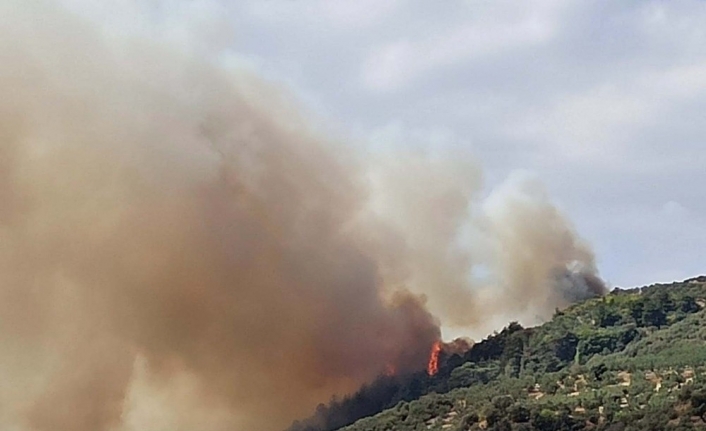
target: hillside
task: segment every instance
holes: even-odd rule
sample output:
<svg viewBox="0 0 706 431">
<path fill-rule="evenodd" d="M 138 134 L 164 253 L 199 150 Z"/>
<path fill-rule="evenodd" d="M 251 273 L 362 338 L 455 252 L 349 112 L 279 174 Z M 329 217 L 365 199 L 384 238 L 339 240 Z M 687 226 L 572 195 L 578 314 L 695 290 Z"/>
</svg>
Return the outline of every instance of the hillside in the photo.
<svg viewBox="0 0 706 431">
<path fill-rule="evenodd" d="M 340 430 L 344 431 L 491 430 L 503 431 L 536 430 L 681 430 L 706 427 L 706 276 L 675 283 L 654 285 L 630 290 L 616 290 L 604 297 L 588 300 L 556 313 L 552 320 L 536 328 L 523 328 L 516 322 L 479 343 L 462 355 L 445 355 L 440 358 L 439 372 L 433 376 L 422 374 L 382 377 L 352 396 L 320 407 L 313 418 L 293 424 L 291 431 Z"/>
</svg>

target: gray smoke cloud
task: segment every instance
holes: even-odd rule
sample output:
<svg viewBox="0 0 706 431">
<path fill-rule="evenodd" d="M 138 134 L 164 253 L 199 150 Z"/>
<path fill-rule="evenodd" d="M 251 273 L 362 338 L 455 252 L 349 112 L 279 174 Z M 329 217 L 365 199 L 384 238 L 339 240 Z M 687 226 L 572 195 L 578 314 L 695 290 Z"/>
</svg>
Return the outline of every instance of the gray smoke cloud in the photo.
<svg viewBox="0 0 706 431">
<path fill-rule="evenodd" d="M 466 328 L 518 314 L 542 315 L 575 299 L 576 288 L 587 292 L 602 288 L 591 253 L 531 179 L 513 179 L 481 202 L 480 169 L 464 161 L 401 155 L 395 163 L 354 155 L 319 132 L 283 91 L 249 73 L 164 40 L 108 32 L 52 2 L 8 1 L 0 5 L 0 276 L 0 423 L 3 429 L 47 431 L 280 429 L 334 394 L 346 394 L 386 371 L 406 372 L 424 369 L 431 345 L 440 338 L 440 323 Z M 482 263 L 491 277 L 475 278 L 472 268 Z M 464 234 L 478 245 L 465 246 Z"/>
</svg>

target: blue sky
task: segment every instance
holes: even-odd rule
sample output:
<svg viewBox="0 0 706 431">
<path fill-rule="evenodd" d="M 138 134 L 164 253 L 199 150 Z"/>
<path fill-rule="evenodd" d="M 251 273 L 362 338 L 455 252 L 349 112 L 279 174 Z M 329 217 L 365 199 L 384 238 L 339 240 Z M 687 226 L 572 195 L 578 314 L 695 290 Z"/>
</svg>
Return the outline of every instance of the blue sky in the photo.
<svg viewBox="0 0 706 431">
<path fill-rule="evenodd" d="M 558 206 L 572 219 L 581 235 L 593 245 L 602 275 L 613 285 L 626 286 L 679 279 L 705 272 L 706 237 L 706 2 L 693 0 L 655 1 L 482 1 L 424 2 L 415 0 L 359 1 L 331 0 L 155 1 L 148 3 L 123 0 L 97 6 L 82 0 L 66 0 L 78 11 L 106 21 L 125 22 L 162 32 L 246 65 L 294 92 L 301 102 L 353 146 L 373 149 L 376 145 L 425 148 L 430 151 L 469 152 L 482 164 L 487 193 L 515 170 L 531 170 L 544 182 Z"/>
</svg>

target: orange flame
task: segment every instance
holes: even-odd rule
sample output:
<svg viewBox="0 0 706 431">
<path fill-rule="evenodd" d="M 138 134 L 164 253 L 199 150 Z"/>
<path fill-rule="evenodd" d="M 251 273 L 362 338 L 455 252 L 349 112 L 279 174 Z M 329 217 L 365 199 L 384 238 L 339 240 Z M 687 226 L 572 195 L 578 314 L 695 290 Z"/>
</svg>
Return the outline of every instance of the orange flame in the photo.
<svg viewBox="0 0 706 431">
<path fill-rule="evenodd" d="M 430 355 L 429 361 L 427 367 L 427 372 L 429 376 L 434 376 L 438 371 L 438 365 L 439 355 L 441 351 L 441 343 L 442 342 L 438 341 L 433 344 Z"/>
</svg>

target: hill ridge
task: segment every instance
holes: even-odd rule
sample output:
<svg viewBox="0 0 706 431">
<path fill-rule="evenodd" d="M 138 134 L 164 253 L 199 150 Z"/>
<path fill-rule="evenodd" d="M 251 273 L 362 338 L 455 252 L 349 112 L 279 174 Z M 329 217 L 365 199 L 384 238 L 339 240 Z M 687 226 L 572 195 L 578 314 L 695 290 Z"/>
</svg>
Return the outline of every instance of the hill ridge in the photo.
<svg viewBox="0 0 706 431">
<path fill-rule="evenodd" d="M 585 300 L 555 313 L 552 319 L 538 326 L 525 328 L 515 322 L 474 345 L 462 355 L 451 355 L 441 358 L 438 374 L 430 377 L 423 372 L 406 376 L 384 376 L 349 397 L 319 406 L 314 417 L 293 424 L 288 431 L 328 431 L 495 430 L 502 431 L 600 430 L 689 429 L 706 427 L 702 414 L 706 411 L 706 277 L 702 275 L 678 282 L 654 284 L 630 289 L 616 289 L 602 297 Z"/>
</svg>

